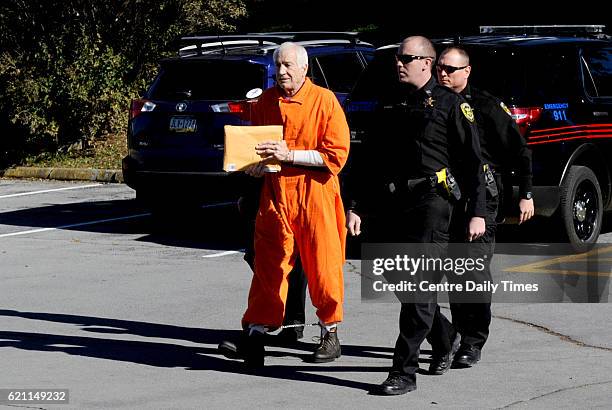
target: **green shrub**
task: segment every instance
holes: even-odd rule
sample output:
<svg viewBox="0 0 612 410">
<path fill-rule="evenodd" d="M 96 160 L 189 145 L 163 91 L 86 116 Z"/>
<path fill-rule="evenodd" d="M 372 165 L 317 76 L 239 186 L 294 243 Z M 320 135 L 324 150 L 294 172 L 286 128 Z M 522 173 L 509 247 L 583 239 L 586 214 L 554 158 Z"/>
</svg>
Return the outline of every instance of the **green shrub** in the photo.
<svg viewBox="0 0 612 410">
<path fill-rule="evenodd" d="M 161 1 L 127 0 L 123 1 L 103 0 L 96 2 L 80 0 L 4 0 L 0 5 L 0 70 L 0 153 L 25 151 L 30 153 L 85 148 L 92 145 L 93 141 L 109 134 L 125 133 L 129 101 L 153 79 L 156 69 L 156 62 L 160 57 L 175 52 L 167 50 L 176 36 L 197 31 L 230 31 L 234 29 L 234 23 L 247 14 L 242 0 L 169 0 Z"/>
</svg>

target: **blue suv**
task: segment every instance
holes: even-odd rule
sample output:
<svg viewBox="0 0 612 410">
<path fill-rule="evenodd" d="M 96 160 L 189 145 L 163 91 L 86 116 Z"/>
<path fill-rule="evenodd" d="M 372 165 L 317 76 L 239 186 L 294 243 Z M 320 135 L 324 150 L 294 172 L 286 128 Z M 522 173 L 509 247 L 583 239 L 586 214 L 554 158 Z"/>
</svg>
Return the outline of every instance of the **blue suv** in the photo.
<svg viewBox="0 0 612 410">
<path fill-rule="evenodd" d="M 128 129 L 128 155 L 122 160 L 123 174 L 126 184 L 136 190 L 137 198 L 153 205 L 164 203 L 178 205 L 187 202 L 235 199 L 240 194 L 240 186 L 245 178 L 241 173 L 228 174 L 222 171 L 224 132 L 224 125 L 246 125 L 235 113 L 241 106 L 232 102 L 244 99 L 248 91 L 258 88 L 265 89 L 275 84 L 275 66 L 272 55 L 274 50 L 284 41 L 293 41 L 305 47 L 309 55 L 309 76 L 314 83 L 332 90 L 342 103 L 373 56 L 375 47 L 359 40 L 355 32 L 276 32 L 215 36 L 187 36 L 181 38 L 178 56 L 161 60 L 159 73 L 142 98 L 132 101 Z"/>
</svg>

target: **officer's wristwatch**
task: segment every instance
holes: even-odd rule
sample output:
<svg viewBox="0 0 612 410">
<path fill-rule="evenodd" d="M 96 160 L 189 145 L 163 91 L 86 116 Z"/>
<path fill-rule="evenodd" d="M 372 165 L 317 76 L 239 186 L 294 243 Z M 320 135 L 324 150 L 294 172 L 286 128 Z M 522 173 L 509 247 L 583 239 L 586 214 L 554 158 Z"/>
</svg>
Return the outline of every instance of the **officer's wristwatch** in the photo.
<svg viewBox="0 0 612 410">
<path fill-rule="evenodd" d="M 533 198 L 533 193 L 530 191 L 526 191 L 528 192 L 524 192 L 521 198 L 521 199 L 525 199 L 529 200 Z"/>
</svg>

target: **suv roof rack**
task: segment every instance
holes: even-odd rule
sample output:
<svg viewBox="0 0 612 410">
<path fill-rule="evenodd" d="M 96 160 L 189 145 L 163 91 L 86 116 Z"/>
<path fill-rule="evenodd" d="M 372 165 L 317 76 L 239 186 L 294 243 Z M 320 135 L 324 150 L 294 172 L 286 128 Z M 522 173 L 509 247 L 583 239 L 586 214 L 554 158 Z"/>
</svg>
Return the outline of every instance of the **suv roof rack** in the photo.
<svg viewBox="0 0 612 410">
<path fill-rule="evenodd" d="M 296 41 L 294 42 L 303 41 L 326 40 L 348 40 L 356 44 L 359 40 L 359 32 L 320 31 L 302 31 L 300 32 L 274 32 L 258 33 L 263 35 L 282 36 L 289 36 L 291 41 Z"/>
<path fill-rule="evenodd" d="M 585 36 L 592 36 L 605 35 L 604 33 L 605 25 L 525 25 L 521 26 L 480 26 L 479 29 L 481 34 L 522 34 L 526 35 L 533 34 L 562 35 L 569 35 L 576 36 L 580 35 Z"/>
<path fill-rule="evenodd" d="M 249 34 L 210 35 L 190 35 L 181 37 L 177 40 L 179 48 L 178 53 L 181 57 L 197 55 L 222 50 L 224 53 L 226 49 L 231 48 L 250 46 L 275 45 L 292 39 L 290 36 L 266 35 L 255 33 Z"/>
<path fill-rule="evenodd" d="M 216 52 L 220 51 L 224 53 L 229 49 L 253 46 L 269 46 L 273 48 L 287 41 L 310 43 L 316 40 L 326 40 L 330 42 L 357 44 L 359 41 L 357 32 L 310 31 L 303 32 L 274 32 L 216 35 L 190 35 L 181 37 L 177 40 L 179 48 L 178 53 L 180 57 L 184 57 Z"/>
</svg>

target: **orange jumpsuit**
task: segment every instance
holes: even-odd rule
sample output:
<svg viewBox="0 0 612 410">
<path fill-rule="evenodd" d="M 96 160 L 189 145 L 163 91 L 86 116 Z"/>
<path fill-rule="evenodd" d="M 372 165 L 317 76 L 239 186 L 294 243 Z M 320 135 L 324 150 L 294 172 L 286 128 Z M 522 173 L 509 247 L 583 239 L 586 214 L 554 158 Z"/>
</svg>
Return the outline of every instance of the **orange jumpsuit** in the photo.
<svg viewBox="0 0 612 410">
<path fill-rule="evenodd" d="M 341 322 L 343 317 L 342 307 L 344 292 L 342 267 L 345 259 L 345 244 L 346 238 L 345 215 L 340 193 L 338 174 L 347 160 L 350 142 L 349 131 L 345 116 L 337 99 L 331 91 L 313 84 L 308 78 L 305 83 L 295 96 L 287 100 L 277 87 L 267 89 L 252 107 L 251 115 L 253 125 L 283 125 L 284 138 L 290 150 L 316 150 L 320 153 L 326 167 L 300 167 L 283 164 L 281 172 L 265 174 L 255 228 L 255 270 L 250 289 L 247 309 L 243 317 L 243 325 L 254 324 L 278 327 L 282 324 L 288 287 L 287 277 L 293 266 L 297 252 L 301 258 L 312 302 L 317 309 L 317 315 L 323 323 Z"/>
</svg>

